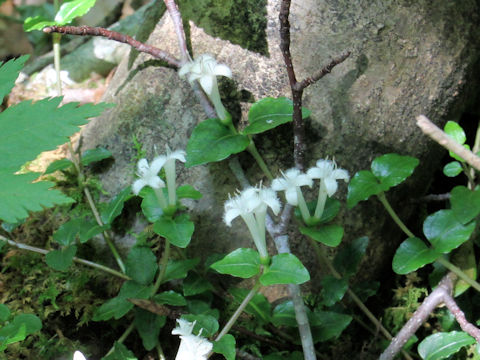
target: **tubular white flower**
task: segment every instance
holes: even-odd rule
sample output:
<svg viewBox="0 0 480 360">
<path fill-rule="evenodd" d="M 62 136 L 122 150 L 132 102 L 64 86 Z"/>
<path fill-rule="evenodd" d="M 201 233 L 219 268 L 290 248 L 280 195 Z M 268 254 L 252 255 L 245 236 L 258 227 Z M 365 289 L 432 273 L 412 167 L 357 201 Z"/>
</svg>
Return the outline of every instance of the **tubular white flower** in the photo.
<svg viewBox="0 0 480 360">
<path fill-rule="evenodd" d="M 349 177 L 348 171 L 341 169 L 337 169 L 337 165 L 334 161 L 321 159 L 316 162 L 316 166 L 308 170 L 307 173 L 312 179 L 319 179 L 325 184 L 325 188 L 329 197 L 333 196 L 332 195 L 336 192 L 338 188 L 337 180 L 343 180 L 348 183 Z"/>
<path fill-rule="evenodd" d="M 172 330 L 172 335 L 180 335 L 181 342 L 177 353 L 176 360 L 206 360 L 208 355 L 213 348 L 213 344 L 206 339 L 200 336 L 201 332 L 198 336 L 192 334 L 195 322 L 191 323 L 183 319 L 177 319 L 178 325 L 175 329 Z"/>
<path fill-rule="evenodd" d="M 265 216 L 269 206 L 276 215 L 280 210 L 281 205 L 274 190 L 260 187 L 251 187 L 242 191 L 236 196 L 226 201 L 224 207 L 225 211 L 224 216 L 224 220 L 227 225 L 231 227 L 231 222 L 240 215 L 245 222 L 252 236 L 253 240 L 262 259 L 268 259 L 268 254 L 266 246 L 265 231 Z"/>
<path fill-rule="evenodd" d="M 298 200 L 299 202 L 297 189 L 301 187 L 306 185 L 311 187 L 313 182 L 311 178 L 305 174 L 301 173 L 299 169 L 293 168 L 283 173 L 282 172 L 283 178 L 277 178 L 272 181 L 272 189 L 276 191 L 285 191 L 285 196 L 288 203 L 294 206 L 298 206 Z"/>
<path fill-rule="evenodd" d="M 312 179 L 320 179 L 320 185 L 316 209 L 314 215 L 315 219 L 320 219 L 323 213 L 327 196 L 330 197 L 337 191 L 338 187 L 337 180 L 343 180 L 347 182 L 349 181 L 349 175 L 347 171 L 343 169 L 337 169 L 337 165 L 334 161 L 321 159 L 316 162 L 316 166 L 308 170 L 307 173 Z"/>
<path fill-rule="evenodd" d="M 166 186 L 163 181 L 158 175 L 158 173 L 164 164 L 165 160 L 157 156 L 149 166 L 148 161 L 144 158 L 140 159 L 137 165 L 137 176 L 139 176 L 139 179 L 135 180 L 132 186 L 132 190 L 135 195 L 138 195 L 141 189 L 146 186 L 150 186 L 154 189 L 159 189 Z"/>
<path fill-rule="evenodd" d="M 73 356 L 73 360 L 86 360 L 85 356 L 79 351 L 78 350 L 74 352 Z"/>
<path fill-rule="evenodd" d="M 226 111 L 222 103 L 220 98 L 216 76 L 225 76 L 230 78 L 232 77 L 232 73 L 229 67 L 224 64 L 218 64 L 215 58 L 209 54 L 202 54 L 192 62 L 189 62 L 182 66 L 179 71 L 179 76 L 182 77 L 188 74 L 188 81 L 191 83 L 197 80 L 205 92 L 209 97 L 216 110 L 217 114 L 221 120 L 226 119 L 227 115 Z"/>
<path fill-rule="evenodd" d="M 165 174 L 166 178 L 167 186 L 168 191 L 169 205 L 176 205 L 176 176 L 175 161 L 178 160 L 184 163 L 186 161 L 185 157 L 186 153 L 182 150 L 177 150 L 172 152 L 167 144 L 166 149 L 166 154 L 159 157 L 164 163 Z"/>
</svg>

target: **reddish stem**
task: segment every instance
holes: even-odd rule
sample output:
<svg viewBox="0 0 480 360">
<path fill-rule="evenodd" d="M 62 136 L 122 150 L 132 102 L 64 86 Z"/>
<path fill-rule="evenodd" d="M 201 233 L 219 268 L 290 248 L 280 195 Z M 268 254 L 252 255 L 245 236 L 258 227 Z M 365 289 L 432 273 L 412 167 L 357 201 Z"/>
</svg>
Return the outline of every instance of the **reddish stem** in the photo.
<svg viewBox="0 0 480 360">
<path fill-rule="evenodd" d="M 86 36 L 86 35 L 106 37 L 106 38 L 130 45 L 139 51 L 150 54 L 156 58 L 164 61 L 177 69 L 180 65 L 180 61 L 166 52 L 153 46 L 148 45 L 136 40 L 129 36 L 124 34 L 98 27 L 82 26 L 79 27 L 75 26 L 51 26 L 43 29 L 43 32 L 48 33 L 57 33 Z"/>
</svg>

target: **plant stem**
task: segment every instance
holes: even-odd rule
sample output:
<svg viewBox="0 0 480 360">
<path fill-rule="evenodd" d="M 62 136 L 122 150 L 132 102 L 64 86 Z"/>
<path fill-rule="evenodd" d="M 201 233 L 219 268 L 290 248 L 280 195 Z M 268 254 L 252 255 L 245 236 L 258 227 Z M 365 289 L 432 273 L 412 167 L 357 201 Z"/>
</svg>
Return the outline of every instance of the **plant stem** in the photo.
<svg viewBox="0 0 480 360">
<path fill-rule="evenodd" d="M 81 264 L 95 268 L 118 277 L 127 280 L 131 280 L 131 278 L 126 275 L 115 270 L 100 264 L 80 258 L 74 257 L 73 261 Z M 25 244 L 16 242 L 12 240 L 6 238 L 0 235 L 0 241 L 5 241 L 10 245 L 21 249 L 45 255 L 50 251 L 41 248 L 35 247 Z"/>
<path fill-rule="evenodd" d="M 169 240 L 165 238 L 165 247 L 163 252 L 162 257 L 159 263 L 159 274 L 152 290 L 152 296 L 155 295 L 163 281 L 167 266 L 170 254 L 170 244 Z"/>
<path fill-rule="evenodd" d="M 123 343 L 132 331 L 133 331 L 135 327 L 133 321 L 127 328 L 117 341 L 119 343 Z M 114 350 L 114 345 L 108 352 L 105 356 L 105 357 L 111 354 Z"/>
<path fill-rule="evenodd" d="M 55 33 L 52 37 L 54 57 L 54 66 L 56 73 L 56 83 L 58 96 L 62 96 L 62 86 L 60 72 L 61 71 L 60 58 L 61 54 L 60 49 L 61 34 L 57 33 Z M 55 13 L 57 13 L 59 9 L 59 0 L 54 0 L 54 9 Z"/>
<path fill-rule="evenodd" d="M 222 337 L 228 333 L 235 322 L 241 314 L 250 301 L 258 291 L 261 285 L 258 279 L 257 279 L 254 286 L 253 287 L 247 295 L 234 313 L 228 321 L 222 330 L 215 339 L 215 341 L 219 341 Z"/>
<path fill-rule="evenodd" d="M 391 206 L 386 197 L 384 193 L 385 192 L 382 192 L 376 195 L 389 214 L 395 222 L 405 234 L 409 237 L 415 237 L 415 236 L 406 226 L 398 216 Z"/>
<path fill-rule="evenodd" d="M 68 142 L 68 147 L 72 161 L 77 172 L 77 179 L 79 186 L 83 187 L 83 190 L 89 205 L 96 221 L 99 226 L 104 226 L 103 222 L 93 199 L 89 190 L 83 183 L 83 176 L 81 164 L 79 159 L 74 150 L 71 141 Z M 107 231 L 102 232 L 104 238 L 112 253 L 121 271 L 125 274 L 125 266 L 116 248 Z"/>
<path fill-rule="evenodd" d="M 259 153 L 252 139 L 250 137 L 250 143 L 247 148 L 247 150 L 253 157 L 263 172 L 267 177 L 269 180 L 273 180 L 273 176 L 270 171 L 268 167 Z"/>
<path fill-rule="evenodd" d="M 449 270 L 454 273 L 461 279 L 463 280 L 470 285 L 475 289 L 480 292 L 480 284 L 471 278 L 467 275 L 459 268 L 446 259 L 442 257 L 441 257 L 436 260 L 437 261 Z"/>
</svg>

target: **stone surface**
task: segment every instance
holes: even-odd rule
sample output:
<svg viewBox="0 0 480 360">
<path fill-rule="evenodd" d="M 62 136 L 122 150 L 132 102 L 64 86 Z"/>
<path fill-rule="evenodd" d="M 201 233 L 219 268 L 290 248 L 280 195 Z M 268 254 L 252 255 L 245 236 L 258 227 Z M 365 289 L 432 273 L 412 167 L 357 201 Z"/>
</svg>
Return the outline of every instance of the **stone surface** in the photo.
<svg viewBox="0 0 480 360">
<path fill-rule="evenodd" d="M 473 0 L 459 2 L 401 1 L 335 1 L 304 0 L 292 2 L 290 21 L 292 25 L 292 51 L 298 79 L 308 76 L 345 50 L 352 51 L 351 57 L 318 83 L 305 91 L 304 105 L 313 112 L 307 123 L 308 145 L 306 168 L 311 167 L 318 158 L 334 157 L 340 166 L 349 170 L 351 174 L 368 166 L 374 157 L 391 151 L 420 157 L 424 165 L 407 184 L 389 196 L 402 215 L 408 217 L 412 209 L 403 201 L 406 197 L 421 194 L 429 183 L 438 160 L 439 148 L 424 137 L 415 126 L 415 116 L 423 113 L 439 124 L 449 119 L 458 119 L 473 93 L 473 72 L 479 55 L 478 4 Z M 113 195 L 132 180 L 135 171 L 132 135 L 136 136 L 151 158 L 155 152 L 162 153 L 167 143 L 172 149 L 185 148 L 187 139 L 195 125 L 206 117 L 187 82 L 178 78 L 174 70 L 157 66 L 148 55 L 141 54 L 130 69 L 126 58 L 120 65 L 104 100 L 116 103 L 116 107 L 90 123 L 83 133 L 85 146 L 89 148 L 99 145 L 108 147 L 115 156 L 115 163 L 101 175 L 105 188 Z M 265 29 L 260 25 L 243 30 L 252 32 L 250 39 L 258 39 L 259 45 L 245 44 L 250 50 L 223 39 L 211 37 L 191 21 L 189 33 L 194 54 L 211 53 L 232 68 L 234 81 L 222 81 L 221 90 L 231 112 L 249 109 L 248 100 L 291 95 L 279 47 L 278 22 L 279 1 L 269 0 L 265 5 L 267 19 Z M 230 230 L 222 222 L 223 201 L 238 185 L 229 171 L 227 162 L 180 170 L 180 182 L 189 182 L 204 194 L 203 200 L 190 204 L 196 224 L 192 250 L 206 256 L 212 251 L 229 251 L 240 246 L 247 246 L 250 242 L 239 220 Z M 367 234 L 371 240 L 368 253 L 368 267 L 362 267 L 367 278 L 389 263 L 392 255 L 403 236 L 391 221 L 387 219 L 374 200 L 341 214 L 346 230 L 346 241 Z M 291 125 L 285 125 L 267 134 L 256 137 L 257 145 L 274 173 L 292 166 Z M 147 42 L 179 56 L 175 35 L 169 16 L 164 15 Z M 305 241 L 293 240 L 293 248 L 314 272 L 319 266 L 311 256 L 311 248 Z M 250 157 L 242 154 L 240 160 L 252 182 L 260 180 L 259 170 Z M 191 14 L 203 11 L 192 2 Z M 342 184 L 339 196 L 344 199 L 346 186 Z M 212 25 L 202 18 L 204 29 L 211 29 Z M 221 18 L 216 18 L 221 29 L 226 27 Z"/>
</svg>

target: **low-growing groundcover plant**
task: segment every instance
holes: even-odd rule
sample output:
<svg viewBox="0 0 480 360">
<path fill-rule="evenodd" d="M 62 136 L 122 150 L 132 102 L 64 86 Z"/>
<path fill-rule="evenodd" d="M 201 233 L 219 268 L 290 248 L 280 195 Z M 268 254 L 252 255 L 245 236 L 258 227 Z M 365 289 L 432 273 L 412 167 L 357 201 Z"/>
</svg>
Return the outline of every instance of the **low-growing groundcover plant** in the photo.
<svg viewBox="0 0 480 360">
<path fill-rule="evenodd" d="M 76 360 L 100 357 L 107 359 L 139 359 L 143 354 L 160 359 L 206 359 L 212 356 L 228 359 L 308 359 L 325 358 L 328 341 L 337 340 L 356 316 L 346 299 L 351 299 L 374 325 L 361 324 L 382 334 L 391 345 L 377 339 L 373 357 L 392 359 L 401 351 L 404 358 L 442 359 L 467 353 L 478 358 L 475 344 L 480 337 L 469 312 L 466 317 L 454 299 L 480 286 L 476 281 L 475 228 L 480 206 L 476 188 L 475 155 L 464 153 L 466 137 L 459 124 L 448 122 L 444 131 L 430 127 L 432 136 L 450 136 L 454 161 L 443 169 L 446 176 L 466 175 L 467 185 L 451 189 L 448 207 L 425 217 L 422 235 L 412 233 L 397 215 L 387 199 L 387 191 L 405 181 L 420 163 L 416 158 L 397 154 L 385 154 L 374 159 L 369 170 L 362 170 L 352 176 L 332 159 L 305 159 L 304 120 L 310 112 L 302 107 L 302 90 L 322 78 L 351 54 L 345 53 L 305 80 L 297 82 L 289 50 L 289 1 L 281 1 L 281 44 L 294 98 L 263 98 L 251 105 L 247 126 L 237 130 L 219 95 L 217 76 L 234 76 L 228 66 L 218 63 L 211 53 L 192 58 L 187 51 L 180 14 L 173 0 L 164 0 L 179 35 L 181 61 L 160 50 L 105 29 L 66 27 L 56 21 L 44 23 L 46 32 L 104 36 L 127 43 L 169 63 L 191 83 L 209 115 L 192 132 L 186 149 L 171 149 L 165 143 L 165 152 L 148 159 L 137 142 L 136 177 L 107 203 L 98 202 L 98 185 L 85 174 L 86 166 L 116 156 L 104 148 L 71 152 L 71 157 L 51 163 L 44 175 L 63 173 L 63 178 L 50 178 L 58 182 L 36 181 L 38 174 L 18 170 L 41 152 L 62 144 L 91 117 L 97 116 L 111 105 L 60 105 L 60 98 L 14 104 L 0 114 L 0 200 L 2 277 L 17 271 L 27 278 L 38 279 L 41 265 L 23 254 L 40 253 L 49 268 L 40 287 L 20 289 L 19 296 L 34 294 L 39 298 L 24 300 L 31 308 L 24 310 L 13 300 L 0 305 L 0 354 L 12 357 L 23 353 L 40 358 L 53 358 L 56 347 Z M 338 189 L 348 183 L 347 208 L 375 195 L 406 236 L 392 260 L 393 271 L 404 276 L 432 263 L 433 271 L 429 279 L 433 291 L 421 302 L 420 295 L 429 291 L 408 289 L 418 307 L 410 318 L 396 317 L 392 327 L 400 329 L 394 339 L 363 302 L 377 292 L 378 284 L 353 285 L 351 281 L 368 246 L 368 238 L 361 237 L 342 247 L 331 261 L 326 250 L 341 245 L 345 230 L 335 219 L 342 205 L 335 197 Z M 223 222 L 228 226 L 246 226 L 251 237 L 252 247 L 239 248 L 228 254 L 211 254 L 204 263 L 188 251 L 196 226 L 183 202 L 199 200 L 203 195 L 190 184 L 177 184 L 177 172 L 227 159 L 243 187 L 233 194 L 225 194 Z M 272 175 L 255 146 L 255 135 L 294 121 L 294 167 Z M 330 274 L 321 278 L 321 294 L 302 294 L 299 286 L 311 280 L 308 270 L 290 250 L 287 226 L 293 218 L 303 241 L 308 241 Z M 50 207 L 62 222 L 51 230 L 44 248 L 25 244 L 17 236 L 34 213 Z M 125 256 L 117 251 L 112 235 L 118 229 L 124 208 L 135 206 L 150 225 L 135 235 L 137 241 Z M 235 155 L 245 150 L 257 161 L 267 180 L 255 185 L 248 184 Z M 0 69 L 0 98 L 8 95 L 27 57 L 3 63 Z M 67 331 L 72 341 L 66 341 L 61 328 L 48 338 L 44 324 L 52 325 L 51 313 L 77 319 L 76 330 Z M 432 334 L 419 341 L 413 334 L 441 303 L 449 310 L 440 312 Z M 93 238 L 104 238 L 114 262 L 102 261 L 85 252 Z M 290 296 L 270 304 L 261 288 L 286 284 Z M 64 4 L 72 7 L 71 21 L 76 5 L 84 13 L 95 2 L 75 0 Z M 88 345 L 96 341 L 103 344 L 100 356 Z M 95 325 L 110 323 L 108 336 Z M 278 253 L 272 253 L 266 243 L 273 239 Z M 216 279 L 230 277 L 226 288 Z M 88 335 L 80 334 L 85 324 L 90 323 Z M 242 280 L 242 286 L 233 285 L 232 277 Z M 477 139 L 472 153 L 479 152 Z M 13 248 L 22 252 L 8 254 Z"/>
</svg>

